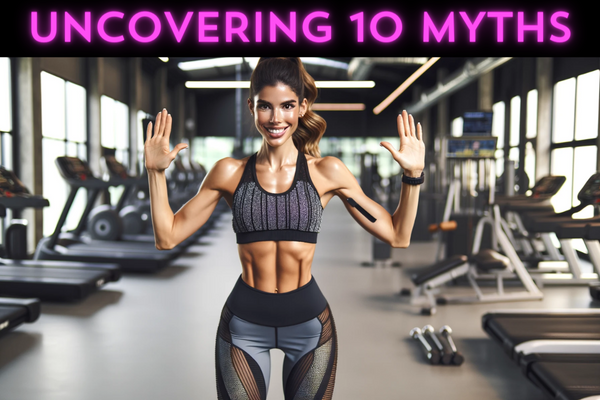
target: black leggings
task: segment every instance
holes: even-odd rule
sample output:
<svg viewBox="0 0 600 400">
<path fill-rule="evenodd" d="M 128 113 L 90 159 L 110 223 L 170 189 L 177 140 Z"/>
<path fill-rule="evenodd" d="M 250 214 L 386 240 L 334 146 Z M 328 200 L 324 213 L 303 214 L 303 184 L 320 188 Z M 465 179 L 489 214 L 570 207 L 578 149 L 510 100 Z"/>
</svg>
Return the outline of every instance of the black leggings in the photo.
<svg viewBox="0 0 600 400">
<path fill-rule="evenodd" d="M 217 392 L 219 400 L 266 400 L 270 374 L 270 349 L 277 348 L 286 353 L 283 368 L 283 385 L 286 400 L 328 400 L 332 398 L 337 360 L 337 339 L 334 321 L 329 307 L 314 278 L 307 284 L 293 291 L 279 294 L 262 292 L 249 286 L 240 276 L 223 309 L 218 330 L 216 344 L 216 364 Z"/>
</svg>

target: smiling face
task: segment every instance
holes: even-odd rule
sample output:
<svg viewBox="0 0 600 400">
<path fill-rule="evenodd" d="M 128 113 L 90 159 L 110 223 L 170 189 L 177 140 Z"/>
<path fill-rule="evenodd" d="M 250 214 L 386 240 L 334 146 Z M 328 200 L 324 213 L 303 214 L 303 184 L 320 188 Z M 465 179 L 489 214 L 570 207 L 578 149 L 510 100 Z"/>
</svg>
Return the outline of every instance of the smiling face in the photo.
<svg viewBox="0 0 600 400">
<path fill-rule="evenodd" d="M 297 128 L 299 116 L 305 114 L 307 107 L 307 99 L 300 102 L 297 95 L 293 92 L 289 86 L 280 83 L 275 86 L 266 86 L 252 99 L 248 99 L 248 105 L 250 110 L 254 117 L 255 125 L 257 129 L 270 146 L 277 147 L 283 144 L 290 138 Z"/>
</svg>

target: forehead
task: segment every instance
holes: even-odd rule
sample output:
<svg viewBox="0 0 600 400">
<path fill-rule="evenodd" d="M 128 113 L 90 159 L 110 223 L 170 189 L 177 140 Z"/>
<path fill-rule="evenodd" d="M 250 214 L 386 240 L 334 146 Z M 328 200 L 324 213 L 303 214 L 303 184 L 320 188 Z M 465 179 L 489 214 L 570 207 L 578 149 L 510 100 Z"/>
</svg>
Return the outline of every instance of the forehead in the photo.
<svg viewBox="0 0 600 400">
<path fill-rule="evenodd" d="M 256 95 L 254 100 L 257 101 L 262 100 L 271 103 L 279 103 L 288 101 L 293 100 L 298 101 L 298 96 L 294 92 L 289 86 L 279 82 L 276 86 L 266 86 Z"/>
</svg>

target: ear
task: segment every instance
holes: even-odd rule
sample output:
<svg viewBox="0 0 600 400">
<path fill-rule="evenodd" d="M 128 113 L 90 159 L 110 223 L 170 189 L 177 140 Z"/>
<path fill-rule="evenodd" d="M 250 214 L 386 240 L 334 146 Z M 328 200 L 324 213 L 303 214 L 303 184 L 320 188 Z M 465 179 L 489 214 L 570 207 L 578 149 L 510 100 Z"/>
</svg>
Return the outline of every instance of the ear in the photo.
<svg viewBox="0 0 600 400">
<path fill-rule="evenodd" d="M 250 111 L 251 115 L 255 114 L 254 113 L 253 106 L 253 104 L 250 98 L 248 98 L 247 101 L 248 107 Z"/>
<path fill-rule="evenodd" d="M 304 98 L 300 105 L 299 111 L 299 115 L 305 115 L 307 110 L 308 110 L 308 102 L 306 98 Z"/>
</svg>

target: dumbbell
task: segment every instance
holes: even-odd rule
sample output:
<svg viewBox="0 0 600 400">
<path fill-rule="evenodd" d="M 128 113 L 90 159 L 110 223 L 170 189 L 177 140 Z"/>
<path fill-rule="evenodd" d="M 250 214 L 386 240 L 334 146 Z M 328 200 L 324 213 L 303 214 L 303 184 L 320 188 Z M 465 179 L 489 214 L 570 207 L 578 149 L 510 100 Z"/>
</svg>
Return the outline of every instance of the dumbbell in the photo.
<svg viewBox="0 0 600 400">
<path fill-rule="evenodd" d="M 448 365 L 452 363 L 453 356 L 453 352 L 450 346 L 440 340 L 437 335 L 432 325 L 427 325 L 422 329 L 424 337 L 438 349 L 441 355 L 441 364 Z"/>
<path fill-rule="evenodd" d="M 427 358 L 432 365 L 437 365 L 440 361 L 440 353 L 436 348 L 432 348 L 427 341 L 423 335 L 421 329 L 416 327 L 410 331 L 410 335 L 413 339 L 418 340 L 421 344 L 425 352 Z"/>
<path fill-rule="evenodd" d="M 449 326 L 445 325 L 440 329 L 440 333 L 447 341 L 450 346 L 453 353 L 452 364 L 456 365 L 460 365 L 464 362 L 464 358 L 462 354 L 458 351 L 451 336 L 453 330 Z"/>
</svg>

